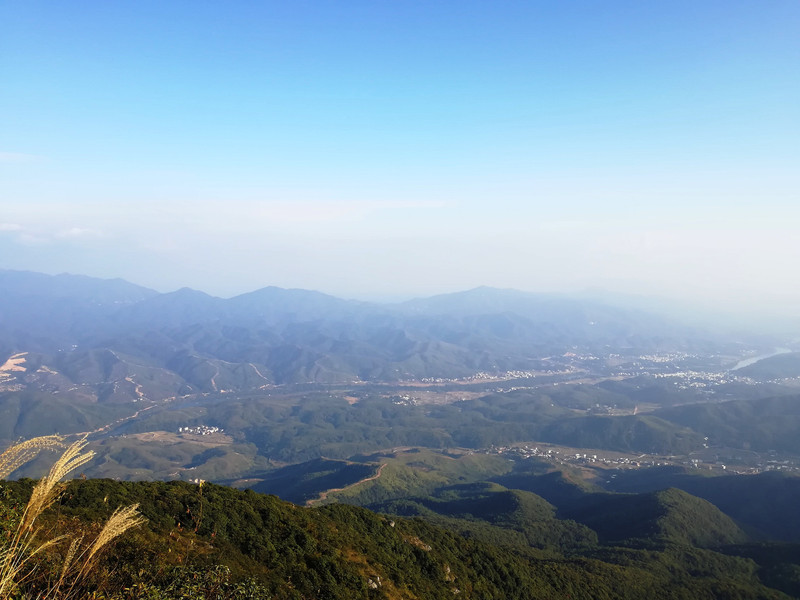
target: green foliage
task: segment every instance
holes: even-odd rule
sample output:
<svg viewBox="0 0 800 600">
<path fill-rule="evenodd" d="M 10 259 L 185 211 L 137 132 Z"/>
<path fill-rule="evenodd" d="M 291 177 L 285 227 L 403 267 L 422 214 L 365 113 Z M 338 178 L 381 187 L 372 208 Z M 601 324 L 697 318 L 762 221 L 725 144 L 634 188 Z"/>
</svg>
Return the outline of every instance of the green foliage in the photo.
<svg viewBox="0 0 800 600">
<path fill-rule="evenodd" d="M 451 454 L 424 449 L 411 449 L 411 450 L 371 455 L 365 458 L 370 461 L 385 464 L 380 477 L 343 491 L 330 494 L 331 499 L 352 504 L 365 505 L 388 500 L 413 496 L 426 495 L 441 487 L 458 482 L 470 482 L 481 481 L 508 472 L 511 467 L 511 462 L 499 456 L 467 453 Z"/>
<path fill-rule="evenodd" d="M 71 433 L 96 428 L 133 413 L 136 409 L 129 406 L 89 404 L 63 400 L 54 394 L 29 391 L 0 392 L 0 440 L 15 440 L 21 436 L 27 438 L 58 433 Z"/>
<path fill-rule="evenodd" d="M 24 509 L 23 490 L 20 490 L 20 486 L 16 486 L 12 488 L 4 484 L 0 483 L 0 539 L 9 539 L 17 529 Z"/>
<path fill-rule="evenodd" d="M 119 598 L 119 600 L 166 600 L 187 599 L 210 600 L 270 600 L 273 596 L 264 585 L 253 579 L 234 580 L 229 568 L 217 565 L 210 568 L 182 567 L 174 567 L 159 574 L 156 582 L 136 582 L 120 592 L 114 592 L 109 598 Z"/>
<path fill-rule="evenodd" d="M 266 460 L 257 456 L 257 449 L 249 444 L 208 441 L 205 437 L 201 440 L 180 437 L 166 432 L 156 432 L 148 438 L 136 438 L 129 436 L 112 437 L 100 440 L 92 445 L 98 454 L 94 465 L 88 472 L 95 477 L 148 480 L 181 478 L 185 479 L 228 480 L 268 467 Z"/>
<path fill-rule="evenodd" d="M 560 466 L 558 470 L 554 470 L 552 463 L 541 459 L 530 458 L 516 463 L 512 472 L 492 478 L 493 481 L 508 488 L 529 491 L 543 498 L 563 511 L 581 504 L 587 495 L 604 491 L 585 481 L 577 470 L 564 465 Z"/>
<path fill-rule="evenodd" d="M 343 397 L 346 393 L 334 395 L 318 392 L 277 398 L 267 394 L 238 397 L 207 398 L 202 405 L 166 407 L 148 412 L 123 429 L 130 434 L 162 430 L 175 431 L 181 425 L 214 424 L 235 435 L 238 441 L 252 442 L 262 456 L 286 462 L 301 462 L 321 457 L 345 459 L 357 454 L 369 454 L 385 448 L 419 446 L 440 449 L 455 447 L 480 448 L 536 438 L 545 425 L 572 414 L 570 410 L 553 404 L 551 398 L 545 394 L 521 390 L 505 394 L 493 394 L 448 405 L 422 406 L 400 405 L 385 397 L 362 392 L 359 402 L 350 405 Z"/>
<path fill-rule="evenodd" d="M 119 541 L 99 567 L 98 575 L 84 591 L 98 598 L 201 598 L 216 599 L 271 598 L 278 600 L 309 598 L 353 599 L 398 598 L 437 600 L 447 598 L 531 600 L 541 598 L 671 598 L 786 598 L 780 593 L 761 584 L 753 561 L 694 548 L 687 544 L 668 544 L 648 549 L 599 548 L 566 558 L 553 550 L 547 553 L 518 546 L 513 549 L 488 543 L 477 535 L 468 539 L 421 519 L 385 518 L 361 508 L 336 503 L 315 509 L 300 508 L 269 496 L 207 484 L 202 487 L 183 483 L 138 483 L 91 480 L 71 482 L 54 514 L 62 524 L 101 522 L 116 504 L 138 502 L 150 526 Z M 491 518 L 490 502 L 484 497 L 499 494 L 508 509 L 495 519 L 500 524 L 551 522 L 553 508 L 540 499 L 489 485 L 465 485 L 441 491 L 436 501 L 465 515 L 472 495 L 477 502 L 473 512 Z M 24 494 L 25 481 L 7 484 L 11 494 Z M 500 530 L 513 531 L 482 520 L 475 520 Z"/>
<path fill-rule="evenodd" d="M 703 446 L 702 436 L 696 432 L 653 416 L 627 416 L 619 417 L 594 416 L 561 420 L 549 426 L 542 431 L 541 440 L 578 448 L 599 448 L 627 452 L 644 452 L 656 454 L 686 454 Z"/>
<path fill-rule="evenodd" d="M 307 462 L 278 469 L 266 474 L 261 482 L 250 488 L 261 493 L 271 493 L 279 496 L 283 499 L 299 504 L 318 498 L 324 492 L 334 489 L 345 488 L 369 477 L 374 476 L 380 465 L 374 464 L 355 463 L 346 461 L 324 459 L 320 458 Z"/>
<path fill-rule="evenodd" d="M 749 558 L 756 562 L 759 567 L 759 577 L 766 585 L 782 591 L 795 598 L 800 597 L 800 544 L 767 543 L 730 546 L 721 550 L 727 554 Z"/>
<path fill-rule="evenodd" d="M 788 541 L 800 541 L 800 513 L 797 509 L 800 492 L 800 476 L 777 472 L 766 472 L 755 475 L 745 475 L 705 476 L 694 471 L 670 467 L 634 470 L 618 474 L 611 485 L 612 489 L 623 491 L 640 492 L 656 490 L 670 486 L 679 488 L 693 495 L 707 500 L 734 519 L 751 534 L 759 538 Z"/>
<path fill-rule="evenodd" d="M 669 489 L 663 491 L 637 495 L 595 494 L 586 496 L 579 506 L 565 512 L 570 517 L 593 528 L 604 542 L 619 542 L 633 538 L 637 538 L 702 547 L 717 547 L 744 541 L 747 537 L 733 521 L 712 504 L 677 489 Z"/>
<path fill-rule="evenodd" d="M 370 510 L 404 516 L 420 516 L 431 522 L 447 527 L 466 537 L 472 537 L 494 544 L 566 550 L 596 544 L 597 536 L 594 531 L 573 521 L 556 519 L 555 507 L 534 494 L 518 490 L 508 490 L 496 484 L 486 483 L 477 483 L 440 488 L 428 497 L 411 498 L 370 505 Z"/>
<path fill-rule="evenodd" d="M 800 427 L 800 397 L 794 394 L 770 398 L 762 398 L 755 400 L 737 400 L 716 404 L 699 404 L 674 407 L 657 412 L 660 417 L 691 428 L 707 436 L 712 444 L 765 452 L 772 450 L 800 455 L 800 437 L 796 434 Z"/>
</svg>

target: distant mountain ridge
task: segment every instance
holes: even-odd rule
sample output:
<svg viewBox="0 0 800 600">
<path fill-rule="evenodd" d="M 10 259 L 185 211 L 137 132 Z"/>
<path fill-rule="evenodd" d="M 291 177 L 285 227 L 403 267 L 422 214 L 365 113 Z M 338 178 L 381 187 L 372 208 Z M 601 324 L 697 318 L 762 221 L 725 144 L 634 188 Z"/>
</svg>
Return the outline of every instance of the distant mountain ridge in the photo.
<svg viewBox="0 0 800 600">
<path fill-rule="evenodd" d="M 146 398 L 194 392 L 252 389 L 254 385 L 306 382 L 389 381 L 470 376 L 475 373 L 530 369 L 533 360 L 568 351 L 589 351 L 609 345 L 644 350 L 686 348 L 700 338 L 697 332 L 653 315 L 571 298 L 483 287 L 463 292 L 385 305 L 341 299 L 314 291 L 267 287 L 225 300 L 187 288 L 164 294 L 117 279 L 105 280 L 67 274 L 54 276 L 16 271 L 0 271 L 0 353 L 36 352 L 42 365 L 56 372 L 54 357 L 64 352 L 81 355 L 107 349 L 127 365 L 95 376 L 95 385 L 119 384 L 126 379 L 112 378 L 117 371 L 140 386 L 137 393 Z M 137 375 L 144 368 L 165 370 L 164 376 L 149 375 L 147 381 Z"/>
</svg>

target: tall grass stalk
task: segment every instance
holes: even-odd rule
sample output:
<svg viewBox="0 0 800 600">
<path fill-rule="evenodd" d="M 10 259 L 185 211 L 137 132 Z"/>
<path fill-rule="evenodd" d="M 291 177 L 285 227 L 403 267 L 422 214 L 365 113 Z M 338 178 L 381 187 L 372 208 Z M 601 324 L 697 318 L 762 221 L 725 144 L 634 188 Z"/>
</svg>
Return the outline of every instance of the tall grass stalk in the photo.
<svg viewBox="0 0 800 600">
<path fill-rule="evenodd" d="M 57 498 L 63 489 L 62 480 L 71 472 L 88 462 L 94 456 L 94 452 L 85 450 L 87 443 L 84 438 L 69 445 L 50 470 L 34 487 L 20 519 L 8 540 L 0 540 L 0 600 L 5 600 L 15 593 L 35 569 L 34 558 L 45 550 L 65 540 L 67 536 L 45 536 L 36 525 L 37 519 Z M 72 538 L 57 580 L 38 596 L 42 599 L 72 597 L 76 587 L 88 574 L 95 564 L 99 552 L 111 541 L 126 531 L 143 523 L 144 519 L 137 512 L 138 504 L 118 509 L 113 513 L 91 545 L 82 546 L 83 535 Z M 4 478 L 20 466 L 32 458 L 42 449 L 63 446 L 61 437 L 47 436 L 13 445 L 0 455 L 0 478 Z"/>
<path fill-rule="evenodd" d="M 41 450 L 59 448 L 63 447 L 63 440 L 62 436 L 52 435 L 39 437 L 15 444 L 6 449 L 0 456 L 0 479 L 4 479 L 19 467 L 33 459 Z"/>
</svg>

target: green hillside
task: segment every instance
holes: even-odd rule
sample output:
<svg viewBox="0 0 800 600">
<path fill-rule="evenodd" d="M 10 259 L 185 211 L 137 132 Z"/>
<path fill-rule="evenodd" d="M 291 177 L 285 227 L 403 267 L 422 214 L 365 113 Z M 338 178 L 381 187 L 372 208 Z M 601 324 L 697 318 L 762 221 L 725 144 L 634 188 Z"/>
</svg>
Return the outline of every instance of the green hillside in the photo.
<svg viewBox="0 0 800 600">
<path fill-rule="evenodd" d="M 380 477 L 341 491 L 330 493 L 329 499 L 363 506 L 388 500 L 427 495 L 439 488 L 461 482 L 465 483 L 470 482 L 482 481 L 507 472 L 511 469 L 511 462 L 499 456 L 468 453 L 447 454 L 443 452 L 420 448 L 412 448 L 362 457 L 365 461 L 384 464 Z"/>
<path fill-rule="evenodd" d="M 565 549 L 597 544 L 597 536 L 594 531 L 573 521 L 557 519 L 555 507 L 535 494 L 519 490 L 509 490 L 497 484 L 483 482 L 440 488 L 428 497 L 409 498 L 370 505 L 369 508 L 378 512 L 406 516 L 418 516 L 468 537 L 506 546 Z"/>
<path fill-rule="evenodd" d="M 49 512 L 50 531 L 92 529 L 95 523 L 109 516 L 115 506 L 137 503 L 148 523 L 122 537 L 104 556 L 78 591 L 82 597 L 130 599 L 202 598 L 343 599 L 406 599 L 433 600 L 456 597 L 472 599 L 578 599 L 644 598 L 727 599 L 789 598 L 759 581 L 755 562 L 746 559 L 695 550 L 690 546 L 652 550 L 597 549 L 584 556 L 550 556 L 498 547 L 475 539 L 467 539 L 418 519 L 385 518 L 362 508 L 338 504 L 313 509 L 301 508 L 269 496 L 208 484 L 121 482 L 91 480 L 70 482 L 59 505 Z M 39 566 L 22 589 L 32 597 L 46 584 L 47 571 L 58 568 L 60 551 L 57 546 L 40 558 Z M 28 481 L 2 484 L 2 510 L 13 515 L 30 486 Z"/>
<path fill-rule="evenodd" d="M 692 430 L 653 416 L 635 416 L 613 417 L 597 416 L 560 420 L 545 428 L 540 436 L 543 441 L 579 448 L 600 448 L 627 452 L 631 451 L 661 454 L 685 454 L 702 447 L 703 440 L 701 435 Z"/>
<path fill-rule="evenodd" d="M 800 353 L 793 352 L 768 357 L 736 370 L 736 374 L 760 380 L 777 380 L 787 378 L 795 378 L 800 376 Z"/>
<path fill-rule="evenodd" d="M 511 489 L 525 490 L 536 494 L 562 510 L 566 509 L 582 501 L 587 494 L 602 492 L 602 489 L 583 479 L 580 472 L 575 469 L 562 465 L 556 470 L 550 462 L 542 459 L 530 458 L 523 461 L 517 462 L 511 472 L 491 478 L 493 481 Z"/>
<path fill-rule="evenodd" d="M 128 416 L 136 410 L 130 405 L 125 406 L 115 405 L 102 405 L 86 402 L 65 401 L 53 394 L 26 390 L 20 391 L 0 392 L 0 443 L 4 440 L 11 441 L 21 437 L 32 437 L 57 433 L 71 433 L 87 431 L 100 427 L 117 419 Z"/>
<path fill-rule="evenodd" d="M 758 538 L 796 542 L 800 540 L 800 514 L 797 509 L 800 499 L 800 476 L 778 472 L 767 472 L 755 475 L 738 476 L 732 475 L 709 477 L 696 472 L 672 468 L 656 468 L 631 471 L 619 474 L 610 486 L 614 490 L 633 492 L 646 492 L 672 486 L 709 501 L 733 518 L 752 535 Z"/>
<path fill-rule="evenodd" d="M 275 470 L 264 475 L 263 480 L 249 488 L 256 492 L 276 494 L 285 500 L 300 504 L 317 499 L 330 490 L 346 488 L 375 475 L 379 472 L 380 464 L 359 463 L 321 458 Z"/>
<path fill-rule="evenodd" d="M 651 493 L 634 495 L 596 494 L 587 497 L 580 508 L 573 508 L 565 513 L 572 518 L 594 529 L 604 543 L 619 542 L 635 538 L 683 544 L 700 547 L 715 547 L 744 542 L 748 537 L 732 520 L 711 503 L 674 488 Z"/>
<path fill-rule="evenodd" d="M 701 404 L 673 407 L 658 411 L 657 415 L 662 418 L 690 428 L 708 437 L 711 444 L 764 452 L 771 450 L 796 454 L 800 454 L 800 436 L 796 435 L 800 428 L 800 396 L 794 394 L 783 396 L 753 400 L 736 400 L 715 404 Z"/>
</svg>

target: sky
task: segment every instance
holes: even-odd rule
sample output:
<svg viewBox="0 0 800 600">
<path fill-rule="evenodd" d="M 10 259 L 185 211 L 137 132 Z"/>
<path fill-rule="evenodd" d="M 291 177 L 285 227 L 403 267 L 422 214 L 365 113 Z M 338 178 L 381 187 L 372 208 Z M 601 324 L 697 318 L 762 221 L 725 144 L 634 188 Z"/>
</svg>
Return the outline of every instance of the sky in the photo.
<svg viewBox="0 0 800 600">
<path fill-rule="evenodd" d="M 206 1 L 50 2 L 12 0 L 0 4 L 0 268 L 121 278 L 165 292 L 186 286 L 227 297 L 269 285 L 314 289 L 349 298 L 404 298 L 488 286 L 570 293 L 590 289 L 675 299 L 729 309 L 792 313 L 800 298 L 800 35 L 800 3 L 795 0 L 722 1 L 372 1 L 210 2 Z"/>
</svg>

